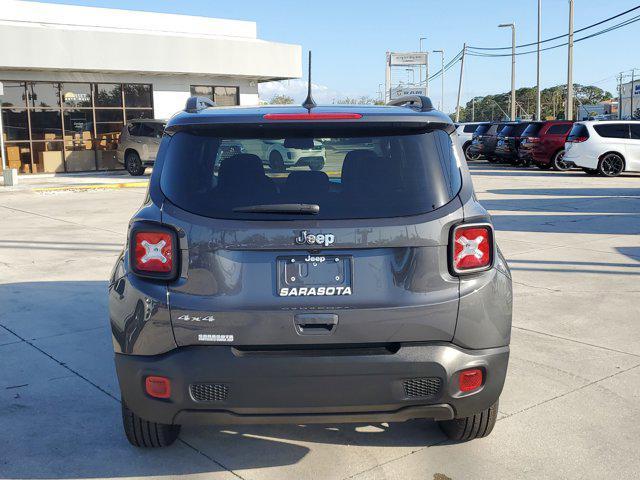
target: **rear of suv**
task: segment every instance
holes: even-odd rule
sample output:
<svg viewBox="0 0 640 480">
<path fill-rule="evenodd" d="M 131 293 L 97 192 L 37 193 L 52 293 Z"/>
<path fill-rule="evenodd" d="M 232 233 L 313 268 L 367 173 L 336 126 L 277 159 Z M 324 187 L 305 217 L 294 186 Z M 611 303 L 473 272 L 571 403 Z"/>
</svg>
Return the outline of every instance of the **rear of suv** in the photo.
<svg viewBox="0 0 640 480">
<path fill-rule="evenodd" d="M 497 138 L 497 142 L 495 150 L 496 157 L 505 162 L 514 164 L 518 163 L 518 153 L 520 148 L 521 142 L 524 137 L 524 133 L 527 128 L 532 122 L 520 122 L 518 123 L 507 124 L 500 132 Z"/>
<path fill-rule="evenodd" d="M 456 126 L 456 131 L 458 138 L 458 142 L 467 160 L 478 160 L 481 156 L 478 154 L 472 154 L 468 151 L 473 139 L 473 136 L 479 126 L 484 125 L 490 125 L 489 122 L 473 122 L 469 123 L 461 123 Z"/>
<path fill-rule="evenodd" d="M 587 121 L 575 123 L 567 139 L 565 161 L 580 168 L 588 174 L 612 177 L 617 176 L 626 171 L 640 172 L 640 121 Z"/>
<path fill-rule="evenodd" d="M 565 144 L 568 135 L 572 128 L 573 122 L 569 121 L 553 120 L 540 123 L 536 122 L 532 123 L 522 135 L 527 138 L 521 141 L 519 156 L 521 163 L 526 164 L 534 164 L 540 168 L 545 170 L 553 168 L 555 170 L 562 171 L 570 169 L 572 164 L 564 162 Z"/>
<path fill-rule="evenodd" d="M 508 362 L 512 308 L 511 273 L 496 243 L 490 216 L 476 200 L 468 170 L 449 118 L 433 109 L 427 97 L 398 98 L 388 106 L 206 108 L 207 99 L 189 99 L 186 111 L 174 116 L 166 127 L 145 201 L 130 221 L 127 244 L 117 261 L 109 282 L 109 307 L 125 432 L 132 445 L 148 447 L 168 446 L 176 439 L 181 425 L 208 424 L 386 422 L 434 418 L 451 439 L 468 440 L 488 435 L 494 426 Z M 218 154 L 221 145 L 279 141 L 288 149 L 308 150 L 321 138 L 327 161 L 320 170 L 292 166 L 285 173 L 264 166 L 265 159 L 245 148 L 231 157 Z"/>
<path fill-rule="evenodd" d="M 491 124 L 479 126 L 473 135 L 472 143 L 468 150 L 469 154 L 476 156 L 481 156 L 491 163 L 495 163 L 498 159 L 495 154 L 495 150 L 498 139 L 498 135 L 507 124 L 508 123 L 491 123 Z"/>
</svg>

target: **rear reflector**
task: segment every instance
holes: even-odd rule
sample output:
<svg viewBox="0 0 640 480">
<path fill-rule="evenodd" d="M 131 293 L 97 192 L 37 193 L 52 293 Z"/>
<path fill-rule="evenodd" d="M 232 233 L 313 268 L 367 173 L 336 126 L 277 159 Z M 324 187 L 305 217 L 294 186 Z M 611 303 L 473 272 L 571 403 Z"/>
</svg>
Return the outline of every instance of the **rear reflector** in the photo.
<svg viewBox="0 0 640 480">
<path fill-rule="evenodd" d="M 488 224 L 470 224 L 468 225 L 460 225 L 454 228 L 452 239 L 453 243 L 451 260 L 454 272 L 459 274 L 468 273 L 484 270 L 491 268 L 493 260 L 493 232 L 492 227 Z"/>
<path fill-rule="evenodd" d="M 291 121 L 306 120 L 341 120 L 358 119 L 362 118 L 362 115 L 357 113 L 311 113 L 289 114 L 266 114 L 262 117 L 267 120 Z"/>
<path fill-rule="evenodd" d="M 483 375 L 482 370 L 478 369 L 471 369 L 460 372 L 459 377 L 459 390 L 463 392 L 471 391 L 479 388 L 483 383 Z"/>
<path fill-rule="evenodd" d="M 171 389 L 170 380 L 164 377 L 156 376 L 150 376 L 146 377 L 145 384 L 146 393 L 151 396 L 155 398 L 159 398 L 164 399 L 169 398 L 171 394 Z"/>
<path fill-rule="evenodd" d="M 143 272 L 151 272 L 168 273 L 173 270 L 173 235 L 166 232 L 142 231 L 136 231 L 133 236 L 134 246 L 134 265 L 136 270 Z"/>
</svg>

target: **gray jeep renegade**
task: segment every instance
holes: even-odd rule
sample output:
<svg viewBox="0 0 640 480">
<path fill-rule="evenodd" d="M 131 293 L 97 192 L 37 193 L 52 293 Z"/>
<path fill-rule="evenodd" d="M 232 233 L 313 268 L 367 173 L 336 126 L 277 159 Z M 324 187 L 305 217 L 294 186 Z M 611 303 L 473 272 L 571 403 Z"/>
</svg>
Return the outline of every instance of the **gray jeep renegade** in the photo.
<svg viewBox="0 0 640 480">
<path fill-rule="evenodd" d="M 432 418 L 452 440 L 464 441 L 488 435 L 494 426 L 508 363 L 512 305 L 511 279 L 508 266 L 496 244 L 489 214 L 476 200 L 468 170 L 449 117 L 434 110 L 428 98 L 411 95 L 386 106 L 335 106 L 304 108 L 299 106 L 211 108 L 206 99 L 191 97 L 185 110 L 168 121 L 159 149 L 146 200 L 130 221 L 127 244 L 117 261 L 109 284 L 109 306 L 125 433 L 133 446 L 164 447 L 176 440 L 181 425 L 216 424 L 387 422 Z M 303 167 L 271 170 L 259 144 L 280 141 L 287 150 L 308 150 L 321 141 L 326 161 L 319 171 Z"/>
</svg>

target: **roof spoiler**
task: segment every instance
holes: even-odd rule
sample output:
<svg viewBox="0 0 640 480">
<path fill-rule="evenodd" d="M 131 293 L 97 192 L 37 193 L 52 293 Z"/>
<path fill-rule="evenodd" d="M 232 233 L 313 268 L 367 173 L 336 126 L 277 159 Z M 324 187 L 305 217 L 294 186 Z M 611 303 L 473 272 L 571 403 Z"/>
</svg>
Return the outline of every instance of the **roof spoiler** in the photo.
<svg viewBox="0 0 640 480">
<path fill-rule="evenodd" d="M 434 110 L 434 108 L 430 99 L 431 98 L 421 95 L 406 95 L 392 100 L 387 103 L 387 105 L 392 106 L 403 106 L 408 107 L 421 112 L 425 112 Z"/>
<path fill-rule="evenodd" d="M 210 107 L 214 107 L 217 105 L 212 100 L 206 97 L 192 96 L 187 99 L 184 111 L 190 113 L 197 113 L 202 110 Z"/>
</svg>

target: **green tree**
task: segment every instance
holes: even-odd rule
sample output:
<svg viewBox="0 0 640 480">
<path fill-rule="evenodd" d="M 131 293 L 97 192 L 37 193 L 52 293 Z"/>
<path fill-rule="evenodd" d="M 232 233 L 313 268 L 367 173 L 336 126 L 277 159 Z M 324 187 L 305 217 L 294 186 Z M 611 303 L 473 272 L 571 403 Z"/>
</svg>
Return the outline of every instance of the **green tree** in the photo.
<svg viewBox="0 0 640 480">
<path fill-rule="evenodd" d="M 269 102 L 269 104 L 276 105 L 285 105 L 292 104 L 294 103 L 294 99 L 290 96 L 283 94 L 278 94 L 273 96 Z"/>
</svg>

